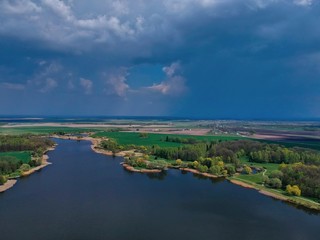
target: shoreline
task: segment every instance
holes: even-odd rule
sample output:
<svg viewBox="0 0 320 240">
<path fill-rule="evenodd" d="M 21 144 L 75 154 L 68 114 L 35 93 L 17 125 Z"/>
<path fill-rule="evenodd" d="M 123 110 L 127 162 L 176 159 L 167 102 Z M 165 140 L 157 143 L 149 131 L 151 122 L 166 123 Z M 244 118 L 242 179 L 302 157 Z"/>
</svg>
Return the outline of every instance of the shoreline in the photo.
<svg viewBox="0 0 320 240">
<path fill-rule="evenodd" d="M 263 189 L 260 187 L 253 185 L 255 184 L 246 183 L 242 181 L 225 177 L 231 183 L 245 188 L 257 190 L 259 193 L 269 197 L 290 203 L 292 203 L 298 206 L 302 206 L 310 209 L 320 211 L 320 205 L 313 201 L 309 201 L 310 205 L 306 204 L 307 200 L 303 200 L 303 202 L 298 201 L 288 197 L 280 193 L 278 194 L 267 190 L 269 189 Z M 57 135 L 52 137 L 70 140 L 86 140 L 91 142 L 91 148 L 94 152 L 110 156 L 115 155 L 110 151 L 99 148 L 99 144 L 102 140 L 101 138 L 83 137 L 79 138 L 74 136 L 59 136 Z M 216 179 L 220 177 L 218 176 L 207 173 L 203 173 L 195 169 L 187 168 L 176 168 L 182 171 L 186 171 L 189 172 L 206 177 Z M 151 169 L 144 169 L 147 171 L 140 170 L 128 165 L 124 163 L 122 166 L 126 169 L 133 172 L 148 173 L 158 173 L 162 170 L 153 169 L 157 172 L 150 172 Z M 123 152 L 116 153 L 115 156 L 125 157 L 127 151 L 121 151 Z"/>
<path fill-rule="evenodd" d="M 246 188 L 260 190 L 251 185 L 247 183 L 237 180 L 233 179 L 229 179 L 229 183 L 230 182 L 236 185 Z"/>
<path fill-rule="evenodd" d="M 275 199 L 294 204 L 298 206 L 301 206 L 311 210 L 320 211 L 320 203 L 315 202 L 311 200 L 305 199 L 304 198 L 296 199 L 292 197 L 283 195 L 282 193 L 278 193 L 274 192 L 270 189 L 266 188 L 262 186 L 257 186 L 254 184 L 246 183 L 242 181 L 234 179 L 227 178 L 228 181 L 233 184 L 246 188 L 256 190 L 261 194 Z"/>
<path fill-rule="evenodd" d="M 204 176 L 209 178 L 213 178 L 216 179 L 220 177 L 218 176 L 213 174 L 207 173 L 203 173 L 195 169 L 187 168 L 178 168 L 179 170 L 184 171 L 190 172 L 195 174 Z"/>
<path fill-rule="evenodd" d="M 2 185 L 0 185 L 0 193 L 2 193 L 13 187 L 16 183 L 18 181 L 15 179 L 9 179 L 7 182 Z"/>
<path fill-rule="evenodd" d="M 21 177 L 25 177 L 30 175 L 36 172 L 37 171 L 41 170 L 43 168 L 48 167 L 46 166 L 53 164 L 49 162 L 48 163 L 49 156 L 46 154 L 47 152 L 55 150 L 55 148 L 57 145 L 55 144 L 54 146 L 47 149 L 44 153 L 42 157 L 41 163 L 42 164 L 36 167 L 32 168 L 29 170 L 25 172 L 22 172 Z"/>
<path fill-rule="evenodd" d="M 155 169 L 137 169 L 125 163 L 121 163 L 122 166 L 127 170 L 132 172 L 147 173 L 161 173 L 162 171 L 163 170 Z"/>
<path fill-rule="evenodd" d="M 48 167 L 46 166 L 53 164 L 47 161 L 49 158 L 50 157 L 46 154 L 48 151 L 52 151 L 55 149 L 56 145 L 54 145 L 54 146 L 47 149 L 44 153 L 42 157 L 42 162 L 39 166 L 32 168 L 29 170 L 25 172 L 22 172 L 20 177 L 26 177 L 42 169 L 43 168 Z M 0 185 L 0 193 L 2 193 L 13 187 L 17 182 L 19 180 L 15 179 L 8 179 L 7 182 L 2 185 Z"/>
</svg>

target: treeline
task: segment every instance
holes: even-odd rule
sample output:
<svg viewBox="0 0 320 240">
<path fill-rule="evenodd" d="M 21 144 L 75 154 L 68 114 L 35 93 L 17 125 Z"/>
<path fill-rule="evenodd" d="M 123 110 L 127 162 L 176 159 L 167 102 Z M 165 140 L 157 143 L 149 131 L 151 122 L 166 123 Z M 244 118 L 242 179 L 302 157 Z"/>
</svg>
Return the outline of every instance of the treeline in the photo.
<svg viewBox="0 0 320 240">
<path fill-rule="evenodd" d="M 268 146 L 268 145 L 259 151 L 251 152 L 249 156 L 249 160 L 253 162 L 266 163 L 288 163 L 286 164 L 301 162 L 307 164 L 309 164 L 320 165 L 320 154 L 314 151 L 308 150 L 308 151 L 297 148 L 290 149 L 281 147 L 276 145 L 274 146 Z"/>
<path fill-rule="evenodd" d="M 132 144 L 130 145 L 122 145 L 118 144 L 118 142 L 114 139 L 107 139 L 109 140 L 105 140 L 100 143 L 100 147 L 109 151 L 110 151 L 115 154 L 121 151 L 128 150 L 136 149 L 138 151 L 143 153 L 147 153 L 148 151 L 148 149 L 146 147 L 142 146 L 137 146 Z"/>
<path fill-rule="evenodd" d="M 10 156 L 0 156 L 0 175 L 5 175 L 10 174 L 14 172 L 20 168 L 20 167 L 23 163 L 22 161 L 14 157 Z"/>
<path fill-rule="evenodd" d="M 0 136 L 0 152 L 17 151 L 32 151 L 35 153 L 42 153 L 47 148 L 53 145 L 55 143 L 49 139 L 31 135 L 25 135 L 23 136 Z"/>
<path fill-rule="evenodd" d="M 281 165 L 280 169 L 283 175 L 279 177 L 282 182 L 283 186 L 292 185 L 297 185 L 301 189 L 301 193 L 303 196 L 316 198 L 320 200 L 320 166 L 311 165 L 307 165 L 300 163 L 286 165 L 285 164 Z"/>
<path fill-rule="evenodd" d="M 189 145 L 180 147 L 167 147 L 161 148 L 157 146 L 153 147 L 152 154 L 158 157 L 167 159 L 171 160 L 180 159 L 184 161 L 194 161 L 206 155 L 206 144 L 197 144 L 193 145 Z"/>
<path fill-rule="evenodd" d="M 238 158 L 243 157 L 247 157 L 250 161 L 254 162 L 263 163 L 295 163 L 300 162 L 311 165 L 320 165 L 320 156 L 319 152 L 312 150 L 308 150 L 300 148 L 293 148 L 289 149 L 280 145 L 276 144 L 272 144 L 262 143 L 257 141 L 245 140 L 240 140 L 236 141 L 228 141 L 215 144 L 208 146 L 208 157 L 217 156 L 222 156 L 224 161 L 230 162 L 234 162 Z"/>
<path fill-rule="evenodd" d="M 172 142 L 186 144 L 194 144 L 199 143 L 204 141 L 200 141 L 194 138 L 186 138 L 180 137 L 166 136 L 165 141 L 168 142 Z"/>
<path fill-rule="evenodd" d="M 311 165 L 307 165 L 302 163 L 295 163 L 293 164 L 280 164 L 279 170 L 273 171 L 264 177 L 264 182 L 268 187 L 285 190 L 288 194 L 292 195 L 310 197 L 315 198 L 320 200 L 320 166 Z"/>
<path fill-rule="evenodd" d="M 155 156 L 171 160 L 180 159 L 184 161 L 193 161 L 197 160 L 201 157 L 221 157 L 225 163 L 231 163 L 237 166 L 240 164 L 239 158 L 244 157 L 248 158 L 249 161 L 261 163 L 285 163 L 287 164 L 301 162 L 310 165 L 320 165 L 320 155 L 317 151 L 298 148 L 289 149 L 280 145 L 263 143 L 257 141 L 245 140 L 236 140 L 238 141 L 212 142 L 203 143 L 204 142 L 176 147 L 162 147 L 154 146 L 151 151 L 151 154 L 155 155 Z"/>
<path fill-rule="evenodd" d="M 166 161 L 162 160 L 157 160 L 149 161 L 149 156 L 147 155 L 145 155 L 140 157 L 132 156 L 128 156 L 124 158 L 124 162 L 129 165 L 136 168 L 151 169 L 156 169 L 163 170 L 167 168 L 168 167 L 168 163 Z"/>
<path fill-rule="evenodd" d="M 164 147 L 154 146 L 148 149 L 142 146 L 128 145 L 124 146 L 120 145 L 114 140 L 110 139 L 101 143 L 102 147 L 116 153 L 123 150 L 132 149 L 137 149 L 146 153 L 151 154 L 164 159 L 173 160 L 180 159 L 183 161 L 193 161 L 197 160 L 201 157 L 206 158 L 221 157 L 224 162 L 233 164 L 237 167 L 240 163 L 239 158 L 246 157 L 250 162 L 265 163 L 282 163 L 291 164 L 300 162 L 309 165 L 313 165 L 320 166 L 320 156 L 319 152 L 312 150 L 308 150 L 300 148 L 287 148 L 277 144 L 269 144 L 256 141 L 246 140 L 229 141 L 219 142 L 215 141 L 209 142 L 199 142 L 195 139 L 193 139 L 196 143 L 191 144 L 192 141 L 188 138 L 170 137 L 166 137 L 168 141 L 180 142 L 185 141 L 191 143 L 178 147 Z"/>
<path fill-rule="evenodd" d="M 288 194 L 292 195 L 310 197 L 320 200 L 320 153 L 316 151 L 299 148 L 287 148 L 278 144 L 269 144 L 261 142 L 249 140 L 243 140 L 219 142 L 215 141 L 209 142 L 199 141 L 193 138 L 194 142 L 186 138 L 172 137 L 167 137 L 165 141 L 184 143 L 190 143 L 177 147 L 163 147 L 155 146 L 148 148 L 141 146 L 122 146 L 113 140 L 103 141 L 101 145 L 105 148 L 115 152 L 128 149 L 135 149 L 141 152 L 153 155 L 157 158 L 161 158 L 169 160 L 175 160 L 174 166 L 185 168 L 192 168 L 204 173 L 208 173 L 220 176 L 234 175 L 237 172 L 247 174 L 252 174 L 252 167 L 240 163 L 240 159 L 245 158 L 252 162 L 263 163 L 275 163 L 280 164 L 279 170 L 268 172 L 264 176 L 263 183 L 268 187 L 285 190 Z M 140 168 L 155 168 L 162 169 L 166 167 L 165 161 L 150 161 L 146 159 L 129 157 L 125 160 L 129 165 Z"/>
</svg>

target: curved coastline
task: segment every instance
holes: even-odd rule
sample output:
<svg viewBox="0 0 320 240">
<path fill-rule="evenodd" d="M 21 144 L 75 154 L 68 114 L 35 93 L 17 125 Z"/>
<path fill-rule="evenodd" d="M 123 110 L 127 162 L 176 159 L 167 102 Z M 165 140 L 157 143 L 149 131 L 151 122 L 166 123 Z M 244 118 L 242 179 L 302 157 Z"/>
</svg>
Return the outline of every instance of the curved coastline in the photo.
<svg viewBox="0 0 320 240">
<path fill-rule="evenodd" d="M 279 193 L 274 193 L 273 191 L 256 186 L 253 184 L 246 183 L 235 179 L 225 178 L 231 183 L 245 188 L 254 189 L 260 193 L 266 196 L 274 198 L 279 200 L 288 202 L 296 205 L 305 207 L 313 210 L 320 211 L 320 204 L 313 201 L 304 199 L 299 201 Z M 99 138 L 85 137 L 80 138 L 75 136 L 62 136 L 54 135 L 53 138 L 57 138 L 69 140 L 78 140 L 78 141 L 82 140 L 91 141 L 91 148 L 94 152 L 110 156 L 117 156 L 124 157 L 128 153 L 133 151 L 123 151 L 115 154 L 110 151 L 105 150 L 99 147 L 99 143 L 103 140 Z M 162 170 L 154 169 L 137 169 L 124 163 L 120 163 L 125 169 L 133 172 L 148 173 L 158 173 Z M 207 173 L 203 173 L 195 169 L 187 168 L 178 168 L 179 170 L 186 171 L 199 175 L 210 178 L 219 178 L 219 176 Z"/>
<path fill-rule="evenodd" d="M 125 163 L 121 163 L 121 164 L 125 169 L 133 172 L 148 173 L 158 173 L 162 172 L 162 170 L 156 169 L 137 169 Z"/>
<path fill-rule="evenodd" d="M 25 177 L 30 175 L 52 164 L 53 163 L 48 162 L 49 157 L 46 153 L 49 151 L 53 151 L 57 145 L 56 143 L 54 146 L 47 149 L 44 153 L 42 157 L 41 165 L 40 165 L 29 170 L 21 173 L 21 177 Z M 7 182 L 2 185 L 0 185 L 0 193 L 2 193 L 6 191 L 14 186 L 18 180 L 16 179 L 9 179 Z"/>
<path fill-rule="evenodd" d="M 9 189 L 13 187 L 16 183 L 18 181 L 15 179 L 9 179 L 7 182 L 2 185 L 0 185 L 0 193 L 4 192 Z"/>
<path fill-rule="evenodd" d="M 299 197 L 287 196 L 280 193 L 278 193 L 270 189 L 270 190 L 262 186 L 260 186 L 243 182 L 235 179 L 230 179 L 229 177 L 228 181 L 232 183 L 240 186 L 246 188 L 257 190 L 259 193 L 272 198 L 286 202 L 294 204 L 298 206 L 301 206 L 312 210 L 319 211 L 320 211 L 320 203 L 314 202 L 314 201 Z"/>
</svg>

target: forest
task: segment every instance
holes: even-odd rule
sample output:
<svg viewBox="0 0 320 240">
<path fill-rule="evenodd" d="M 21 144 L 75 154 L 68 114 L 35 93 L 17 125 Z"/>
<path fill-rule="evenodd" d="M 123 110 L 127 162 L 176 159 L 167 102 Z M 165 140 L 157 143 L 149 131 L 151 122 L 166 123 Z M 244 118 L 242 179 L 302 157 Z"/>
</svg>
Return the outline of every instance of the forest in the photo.
<svg viewBox="0 0 320 240">
<path fill-rule="evenodd" d="M 279 170 L 269 171 L 264 175 L 263 182 L 265 186 L 286 191 L 290 195 L 300 195 L 313 198 L 320 200 L 320 153 L 317 151 L 298 147 L 288 148 L 279 144 L 272 144 L 250 140 L 214 141 L 208 142 L 190 138 L 183 138 L 166 136 L 165 141 L 183 143 L 180 147 L 160 147 L 156 145 L 148 147 L 129 145 L 120 145 L 113 139 L 107 141 L 103 141 L 101 146 L 115 153 L 123 150 L 134 149 L 144 154 L 144 157 L 135 157 L 131 156 L 126 158 L 126 163 L 135 167 L 142 168 L 151 168 L 164 169 L 169 166 L 193 168 L 203 173 L 208 173 L 220 176 L 232 176 L 235 174 L 253 174 L 253 170 L 263 171 L 263 169 L 253 169 L 248 165 L 242 163 L 241 159 L 247 159 L 250 163 L 279 164 Z M 148 156 L 154 156 L 153 160 Z"/>
<path fill-rule="evenodd" d="M 41 158 L 45 150 L 49 147 L 53 146 L 54 142 L 46 138 L 31 135 L 11 136 L 0 136 L 0 184 L 3 184 L 8 178 L 12 177 L 19 176 L 21 172 L 26 171 L 33 167 L 37 166 L 41 164 Z M 31 153 L 31 158 L 24 161 L 20 158 L 18 156 L 21 151 L 27 151 Z"/>
</svg>

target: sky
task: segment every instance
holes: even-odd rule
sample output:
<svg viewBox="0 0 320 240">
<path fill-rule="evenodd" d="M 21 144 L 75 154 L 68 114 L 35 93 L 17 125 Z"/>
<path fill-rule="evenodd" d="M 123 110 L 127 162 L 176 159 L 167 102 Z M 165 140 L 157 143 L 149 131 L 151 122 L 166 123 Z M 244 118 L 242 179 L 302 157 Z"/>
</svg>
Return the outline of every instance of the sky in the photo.
<svg viewBox="0 0 320 240">
<path fill-rule="evenodd" d="M 0 0 L 0 115 L 103 116 L 168 116 L 205 118 L 268 119 L 295 119 L 320 118 L 320 0 L 118 0 Z"/>
</svg>

